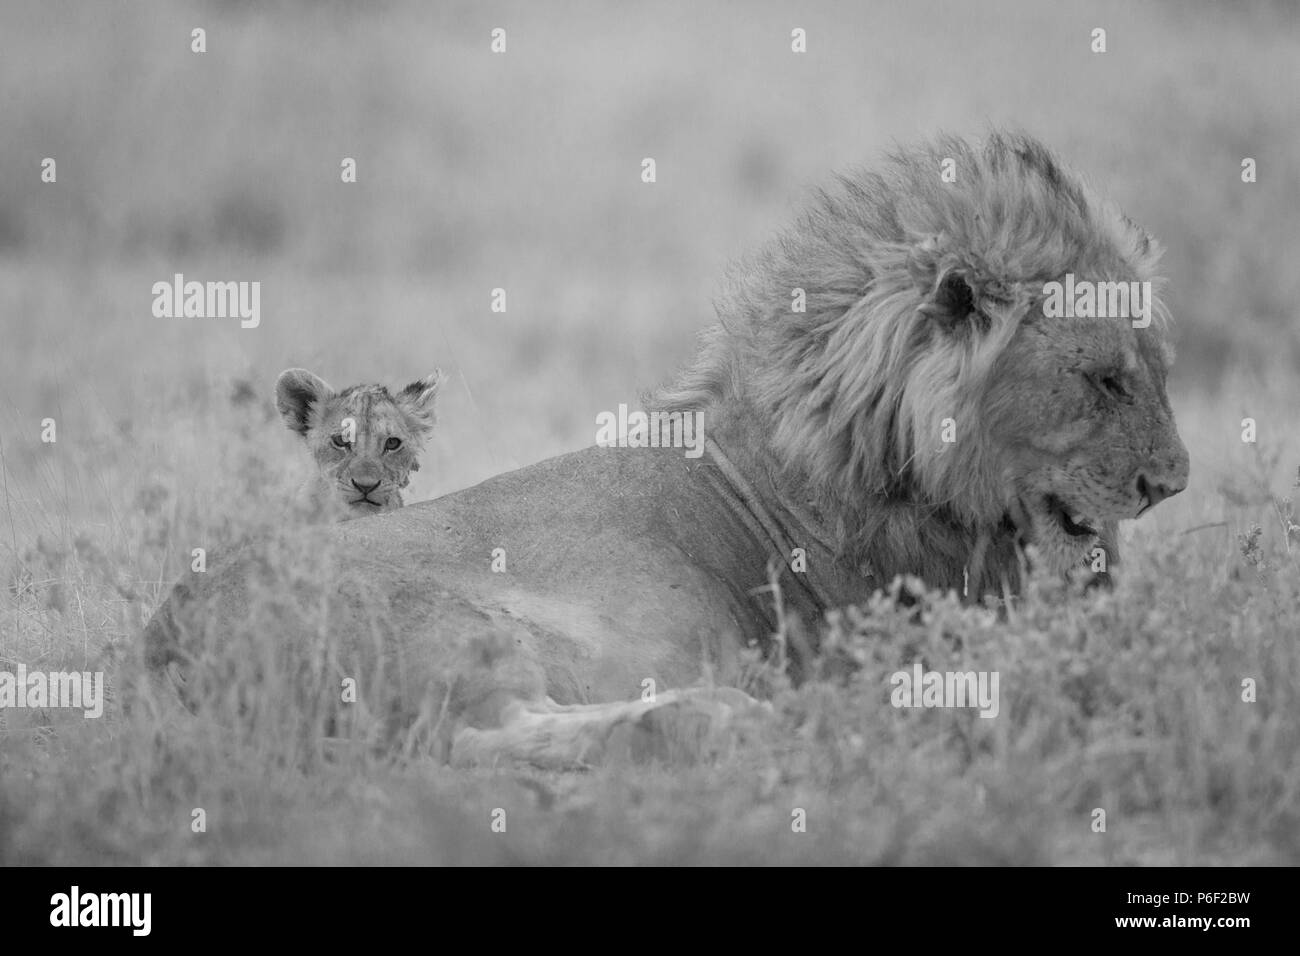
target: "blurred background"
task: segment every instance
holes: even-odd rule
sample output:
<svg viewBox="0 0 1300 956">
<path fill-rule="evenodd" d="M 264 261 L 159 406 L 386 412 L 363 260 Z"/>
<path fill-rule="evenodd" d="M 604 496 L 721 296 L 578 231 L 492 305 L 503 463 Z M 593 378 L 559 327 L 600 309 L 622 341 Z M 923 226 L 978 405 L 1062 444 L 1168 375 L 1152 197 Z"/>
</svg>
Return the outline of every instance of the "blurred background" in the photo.
<svg viewBox="0 0 1300 956">
<path fill-rule="evenodd" d="M 1013 124 L 1042 137 L 1163 240 L 1179 346 L 1174 403 L 1214 394 L 1231 378 L 1290 380 L 1300 362 L 1298 241 L 1300 19 L 1292 3 L 780 3 L 78 3 L 6 1 L 0 21 L 0 423 L 12 509 L 50 511 L 104 517 L 149 485 L 211 501 L 234 470 L 254 495 L 307 469 L 294 437 L 267 419 L 274 376 L 285 366 L 304 365 L 334 384 L 407 381 L 439 365 L 451 375 L 441 398 L 443 422 L 411 498 L 428 497 L 593 441 L 595 412 L 633 401 L 690 355 L 728 262 L 766 240 L 834 170 L 873 161 L 885 147 L 945 130 L 978 136 L 991 124 Z M 179 272 L 188 278 L 262 282 L 262 325 L 245 331 L 234 320 L 153 318 L 151 284 Z M 266 443 L 246 462 L 219 436 L 235 428 Z M 40 419 L 59 421 L 60 466 L 39 442 Z M 808 53 L 790 53 L 791 28 L 807 30 Z M 357 159 L 358 183 L 340 182 L 342 158 Z M 488 51 L 493 27 L 507 30 L 507 53 Z M 657 160 L 658 183 L 640 182 L 642 158 Z M 507 289 L 508 313 L 488 309 L 494 287 Z M 40 182 L 42 158 L 57 160 L 57 184 Z M 1257 160 L 1258 182 L 1241 183 L 1240 161 Z M 1106 29 L 1108 53 L 1090 52 L 1093 28 Z M 207 53 L 190 52 L 193 28 L 205 29 Z M 1251 409 L 1225 408 L 1225 428 Z"/>
</svg>

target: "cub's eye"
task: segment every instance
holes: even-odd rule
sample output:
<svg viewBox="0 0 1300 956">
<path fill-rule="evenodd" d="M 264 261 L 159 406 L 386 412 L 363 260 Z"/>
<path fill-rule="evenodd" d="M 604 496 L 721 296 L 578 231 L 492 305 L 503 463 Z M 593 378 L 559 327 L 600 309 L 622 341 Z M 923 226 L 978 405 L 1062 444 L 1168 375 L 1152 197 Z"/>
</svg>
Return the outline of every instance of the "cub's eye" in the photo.
<svg viewBox="0 0 1300 956">
<path fill-rule="evenodd" d="M 385 450 L 391 451 L 400 448 L 403 441 L 396 437 L 389 437 L 385 444 Z"/>
<path fill-rule="evenodd" d="M 1119 376 L 1113 373 L 1090 375 L 1089 380 L 1097 390 L 1113 400 L 1127 404 L 1132 402 L 1132 397 Z"/>
<path fill-rule="evenodd" d="M 331 439 L 333 445 L 337 448 L 344 449 L 348 447 L 349 443 L 343 439 L 342 434 L 334 434 Z"/>
</svg>

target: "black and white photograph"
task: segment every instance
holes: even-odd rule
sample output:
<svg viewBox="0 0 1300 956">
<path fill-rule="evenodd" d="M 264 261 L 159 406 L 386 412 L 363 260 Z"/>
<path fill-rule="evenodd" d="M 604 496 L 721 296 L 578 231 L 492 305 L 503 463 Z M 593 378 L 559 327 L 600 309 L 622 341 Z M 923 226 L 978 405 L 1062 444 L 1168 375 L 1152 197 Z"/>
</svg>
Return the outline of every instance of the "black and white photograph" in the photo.
<svg viewBox="0 0 1300 956">
<path fill-rule="evenodd" d="M 0 867 L 707 867 L 1256 868 L 1300 864 L 1300 4 L 1289 2 L 536 0 L 532 1 L 2 0 L 0 31 Z M 1240 932 L 1251 918 L 1235 880 L 1196 880 L 1091 908 L 1100 923 Z M 111 884 L 67 886 L 30 919 L 56 927 L 149 927 L 142 900 L 110 901 Z"/>
</svg>

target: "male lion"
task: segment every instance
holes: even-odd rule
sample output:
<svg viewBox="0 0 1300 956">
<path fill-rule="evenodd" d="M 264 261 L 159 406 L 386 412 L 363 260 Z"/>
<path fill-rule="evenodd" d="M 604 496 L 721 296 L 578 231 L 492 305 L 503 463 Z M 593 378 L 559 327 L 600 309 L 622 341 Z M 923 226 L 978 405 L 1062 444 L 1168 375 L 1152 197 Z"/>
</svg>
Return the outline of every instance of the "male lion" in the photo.
<svg viewBox="0 0 1300 956">
<path fill-rule="evenodd" d="M 814 621 L 828 608 L 862 600 L 902 572 L 975 596 L 1017 589 L 1025 559 L 1062 574 L 1114 540 L 1114 526 L 1184 488 L 1189 466 L 1164 389 L 1168 361 L 1163 319 L 1140 329 L 1127 319 L 1050 318 L 1042 308 L 1044 284 L 1069 274 L 1092 281 L 1150 281 L 1159 255 L 1153 239 L 1026 136 L 995 134 L 980 148 L 949 137 L 893 154 L 881 170 L 842 177 L 784 236 L 741 270 L 694 364 L 650 403 L 663 411 L 702 410 L 709 436 L 702 458 L 671 448 L 589 448 L 490 479 L 476 487 L 378 517 L 315 529 L 306 545 L 322 568 L 279 585 L 284 552 L 249 547 L 222 566 L 179 585 L 146 630 L 149 662 L 196 672 L 210 643 L 245 638 L 285 654 L 313 655 L 361 681 L 369 731 L 441 748 L 457 761 L 518 758 L 561 767 L 598 758 L 620 728 L 652 734 L 676 726 L 673 716 L 716 718 L 747 702 L 743 694 L 690 689 L 705 669 L 724 685 L 734 675 L 737 647 L 767 641 L 777 628 L 776 612 L 762 590 L 774 562 L 782 571 L 783 612 Z M 338 701 L 338 684 L 326 667 L 283 672 L 323 671 L 318 699 Z M 956 183 L 940 181 L 942 160 L 955 160 Z M 650 679 L 661 692 L 637 700 Z"/>
<path fill-rule="evenodd" d="M 356 385 L 337 392 L 312 372 L 293 367 L 279 374 L 275 388 L 277 409 L 289 429 L 303 437 L 311 453 L 317 469 L 300 490 L 301 503 L 316 514 L 345 519 L 403 507 L 401 491 L 409 484 L 411 472 L 419 470 L 418 459 L 435 423 L 434 402 L 441 378 L 440 370 L 408 385 L 392 394 L 381 385 Z"/>
</svg>

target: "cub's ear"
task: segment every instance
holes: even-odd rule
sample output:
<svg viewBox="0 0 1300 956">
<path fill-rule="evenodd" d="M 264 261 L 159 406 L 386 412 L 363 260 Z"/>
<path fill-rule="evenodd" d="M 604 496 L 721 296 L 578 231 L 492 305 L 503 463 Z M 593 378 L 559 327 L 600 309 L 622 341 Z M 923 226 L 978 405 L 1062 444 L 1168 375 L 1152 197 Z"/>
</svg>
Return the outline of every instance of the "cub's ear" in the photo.
<svg viewBox="0 0 1300 956">
<path fill-rule="evenodd" d="M 308 429 L 308 417 L 312 406 L 328 400 L 336 393 L 327 383 L 309 371 L 293 367 L 281 373 L 276 382 L 275 388 L 277 409 L 288 428 L 295 433 L 306 436 Z"/>
<path fill-rule="evenodd" d="M 434 408 L 435 398 L 444 376 L 440 369 L 435 369 L 432 373 L 404 387 L 397 395 L 397 403 L 415 422 L 418 427 L 427 430 L 432 428 L 436 420 Z"/>
</svg>

